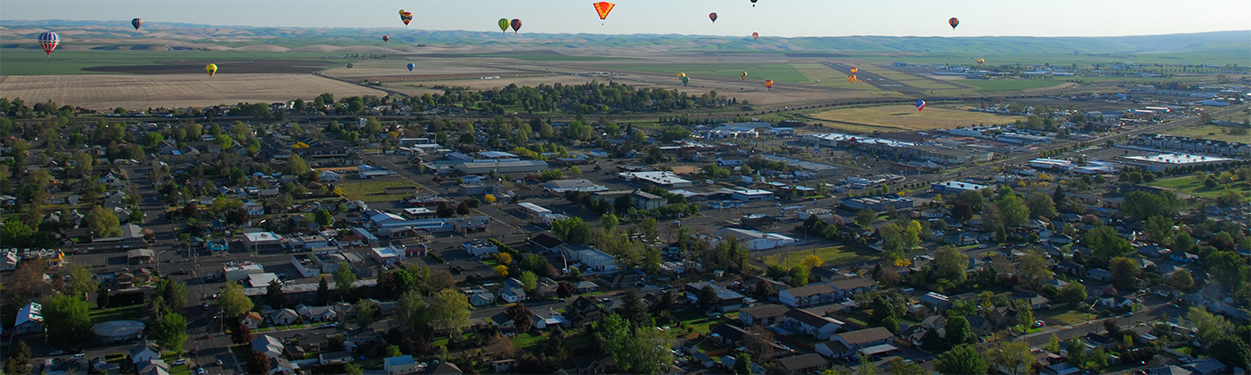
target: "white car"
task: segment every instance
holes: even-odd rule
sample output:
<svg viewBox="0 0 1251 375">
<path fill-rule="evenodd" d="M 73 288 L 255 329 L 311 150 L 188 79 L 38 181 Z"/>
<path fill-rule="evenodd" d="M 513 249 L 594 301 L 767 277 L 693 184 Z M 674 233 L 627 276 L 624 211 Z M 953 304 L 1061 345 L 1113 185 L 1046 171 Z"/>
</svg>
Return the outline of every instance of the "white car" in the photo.
<svg viewBox="0 0 1251 375">
<path fill-rule="evenodd" d="M 172 362 L 172 365 L 177 366 L 179 366 L 187 364 L 187 360 L 184 358 L 180 358 Z"/>
</svg>

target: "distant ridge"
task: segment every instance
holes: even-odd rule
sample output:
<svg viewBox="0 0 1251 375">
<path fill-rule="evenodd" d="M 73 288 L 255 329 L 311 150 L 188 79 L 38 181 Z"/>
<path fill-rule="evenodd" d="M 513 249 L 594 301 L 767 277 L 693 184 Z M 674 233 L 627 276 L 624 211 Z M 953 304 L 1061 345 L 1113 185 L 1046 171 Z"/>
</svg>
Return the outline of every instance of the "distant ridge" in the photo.
<svg viewBox="0 0 1251 375">
<path fill-rule="evenodd" d="M 202 38 L 206 34 L 215 34 L 229 30 L 230 46 L 237 48 L 249 45 L 273 45 L 269 50 L 290 49 L 316 45 L 350 46 L 373 40 L 381 33 L 394 33 L 390 45 L 408 45 L 487 46 L 505 44 L 510 46 L 552 48 L 579 48 L 590 44 L 605 48 L 645 48 L 678 51 L 701 52 L 827 52 L 849 51 L 877 53 L 927 53 L 971 55 L 1020 54 L 1088 54 L 1201 53 L 1251 55 L 1251 30 L 1155 35 L 1106 37 L 1023 37 L 1019 36 L 961 37 L 907 37 L 879 36 L 807 37 L 784 38 L 767 36 L 755 41 L 749 37 L 661 34 L 606 35 L 602 34 L 554 34 L 528 33 L 517 35 L 472 31 L 430 31 L 409 29 L 399 32 L 392 28 L 318 28 L 221 26 L 179 23 L 159 23 L 144 27 L 143 32 L 160 32 L 163 39 L 179 40 L 179 33 L 197 36 L 184 39 L 185 43 L 205 43 Z M 94 44 L 126 44 L 145 43 L 130 30 L 129 21 L 0 20 L 0 27 L 6 28 L 6 43 L 27 43 L 21 38 L 33 38 L 41 29 L 74 28 L 82 29 L 77 38 L 89 40 Z"/>
</svg>

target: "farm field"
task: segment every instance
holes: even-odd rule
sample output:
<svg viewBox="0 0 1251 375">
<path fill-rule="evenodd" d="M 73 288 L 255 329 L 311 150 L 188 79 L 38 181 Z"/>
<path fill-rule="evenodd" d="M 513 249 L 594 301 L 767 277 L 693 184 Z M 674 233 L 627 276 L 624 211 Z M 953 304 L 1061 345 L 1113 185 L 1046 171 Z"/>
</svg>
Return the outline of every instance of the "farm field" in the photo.
<svg viewBox="0 0 1251 375">
<path fill-rule="evenodd" d="M 51 100 L 60 104 L 71 104 L 97 110 L 109 110 L 116 107 L 130 108 L 207 106 L 245 102 L 272 103 L 302 98 L 308 100 L 321 93 L 332 93 L 339 97 L 359 95 L 385 95 L 384 92 L 309 74 L 219 74 L 211 78 L 206 74 L 136 75 L 72 75 L 50 76 L 0 76 L 0 91 L 9 97 L 18 97 L 31 103 Z"/>
<path fill-rule="evenodd" d="M 776 82 L 797 83 L 805 83 L 814 82 L 790 64 L 780 63 L 765 63 L 763 64 L 649 64 L 600 66 L 599 68 L 612 71 L 621 70 L 660 73 L 671 73 L 674 82 L 678 82 L 677 73 L 685 73 L 691 78 L 692 84 L 696 84 L 700 77 L 710 77 L 730 79 L 740 79 L 740 74 L 745 71 L 749 74 L 747 81 L 754 80 L 762 85 L 764 80 L 772 80 Z"/>
<path fill-rule="evenodd" d="M 1185 137 L 1232 142 L 1246 142 L 1251 139 L 1247 132 L 1251 130 L 1245 128 L 1241 129 L 1242 134 L 1236 135 L 1230 132 L 1238 130 L 1238 128 L 1213 125 L 1202 125 L 1204 126 L 1182 127 L 1175 127 L 1163 132 L 1161 134 Z"/>
<path fill-rule="evenodd" d="M 118 50 L 58 50 L 49 56 L 38 49 L 5 49 L 0 54 L 0 75 L 72 75 L 134 73 L 145 73 L 140 66 L 164 67 L 176 62 L 182 62 L 190 71 L 173 71 L 155 74 L 201 73 L 205 64 L 215 63 L 221 66 L 221 73 L 229 72 L 228 62 L 246 62 L 264 70 L 248 69 L 249 73 L 295 73 L 308 72 L 310 68 L 318 69 L 339 64 L 333 61 L 325 61 L 325 54 L 293 52 L 282 53 L 268 52 L 206 51 L 140 51 Z M 115 67 L 111 69 L 100 70 L 99 67 Z M 274 61 L 285 61 L 285 63 L 274 63 Z"/>
<path fill-rule="evenodd" d="M 917 131 L 938 128 L 948 129 L 963 126 L 983 124 L 1001 124 L 1015 121 L 1015 117 L 976 112 L 972 112 L 961 109 L 949 109 L 938 107 L 927 107 L 922 111 L 917 111 L 915 107 L 910 105 L 892 105 L 884 106 L 838 109 L 819 113 L 809 116 L 821 120 L 840 122 L 826 125 L 837 129 L 863 130 L 881 130 L 892 131 L 896 130 Z"/>
<path fill-rule="evenodd" d="M 963 80 L 959 82 L 979 88 L 975 91 L 981 92 L 998 91 L 1011 91 L 1032 89 L 1043 88 L 1061 85 L 1065 83 L 1064 81 L 1046 80 Z"/>
</svg>

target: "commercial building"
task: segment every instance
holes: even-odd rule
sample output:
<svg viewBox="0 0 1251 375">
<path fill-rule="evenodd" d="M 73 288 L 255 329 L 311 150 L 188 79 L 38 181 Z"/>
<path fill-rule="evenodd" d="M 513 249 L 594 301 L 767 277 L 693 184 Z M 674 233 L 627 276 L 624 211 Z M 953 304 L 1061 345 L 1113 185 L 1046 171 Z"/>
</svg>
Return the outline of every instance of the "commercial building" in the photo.
<svg viewBox="0 0 1251 375">
<path fill-rule="evenodd" d="M 280 236 L 271 232 L 253 232 L 251 233 L 245 233 L 242 242 L 245 248 L 249 251 L 276 250 L 282 247 L 283 237 Z"/>
<path fill-rule="evenodd" d="M 586 179 L 567 179 L 563 180 L 554 180 L 543 183 L 542 186 L 546 192 L 561 194 L 573 191 L 584 192 L 590 192 L 605 191 L 609 189 L 605 186 L 596 184 Z"/>
<path fill-rule="evenodd" d="M 1141 168 L 1153 172 L 1161 171 L 1172 167 L 1193 166 L 1216 165 L 1228 163 L 1235 161 L 1234 159 L 1220 157 L 1186 154 L 1178 154 L 1170 153 L 1162 154 L 1121 157 L 1120 162 L 1124 164 Z"/>
<path fill-rule="evenodd" d="M 943 194 L 958 194 L 967 191 L 979 191 L 990 188 L 990 186 L 968 182 L 958 181 L 948 181 L 944 182 L 931 184 L 931 188 L 937 192 Z"/>
<path fill-rule="evenodd" d="M 1029 162 L 1032 168 L 1043 170 L 1066 171 L 1073 166 L 1074 163 L 1068 160 L 1045 158 L 1037 158 L 1039 159 L 1034 159 Z"/>
<path fill-rule="evenodd" d="M 651 171 L 647 172 L 626 172 L 618 173 L 618 177 L 626 181 L 639 181 L 647 183 L 667 189 L 672 188 L 686 187 L 693 186 L 693 182 L 685 179 L 679 178 L 672 172 L 664 171 Z"/>
<path fill-rule="evenodd" d="M 669 203 L 668 200 L 665 198 L 639 190 L 635 190 L 631 195 L 632 206 L 641 210 L 652 210 L 657 209 Z"/>
<path fill-rule="evenodd" d="M 1001 142 L 1013 144 L 1026 145 L 1037 145 L 1051 142 L 1051 138 L 1042 136 L 1029 135 L 1016 133 L 1005 133 L 996 137 L 996 140 Z"/>
<path fill-rule="evenodd" d="M 853 210 L 857 211 L 866 209 L 880 212 L 885 211 L 891 208 L 898 209 L 903 209 L 912 208 L 915 203 L 912 199 L 902 197 L 885 195 L 885 196 L 843 198 L 839 200 L 841 204 Z"/>
<path fill-rule="evenodd" d="M 251 274 L 260 274 L 265 272 L 263 266 L 259 264 L 251 262 L 244 262 L 242 263 L 229 263 L 222 267 L 221 273 L 225 279 L 235 281 L 247 279 Z"/>
<path fill-rule="evenodd" d="M 731 194 L 731 199 L 747 202 L 769 200 L 774 199 L 774 193 L 765 190 L 753 189 L 744 189 L 740 190 L 734 190 Z"/>
<path fill-rule="evenodd" d="M 315 266 L 322 271 L 320 273 L 329 274 L 335 272 L 342 265 L 349 263 L 349 259 L 346 254 L 341 251 L 336 249 L 337 250 L 324 250 L 314 252 L 312 259 Z"/>
<path fill-rule="evenodd" d="M 505 161 L 497 160 L 473 160 L 475 161 L 462 162 L 453 164 L 453 168 L 460 173 L 470 175 L 479 174 L 502 173 L 536 173 L 550 169 L 549 165 L 546 162 L 533 160 L 509 160 Z"/>
<path fill-rule="evenodd" d="M 118 320 L 101 323 L 93 326 L 92 330 L 94 334 L 99 337 L 101 341 L 108 342 L 123 342 L 139 338 L 145 328 L 145 324 L 139 321 L 127 320 Z"/>
<path fill-rule="evenodd" d="M 764 233 L 759 231 L 753 230 L 734 228 L 725 228 L 718 231 L 716 235 L 723 238 L 730 236 L 734 237 L 740 240 L 748 250 L 757 251 L 792 245 L 798 242 L 796 239 L 776 233 Z"/>
</svg>

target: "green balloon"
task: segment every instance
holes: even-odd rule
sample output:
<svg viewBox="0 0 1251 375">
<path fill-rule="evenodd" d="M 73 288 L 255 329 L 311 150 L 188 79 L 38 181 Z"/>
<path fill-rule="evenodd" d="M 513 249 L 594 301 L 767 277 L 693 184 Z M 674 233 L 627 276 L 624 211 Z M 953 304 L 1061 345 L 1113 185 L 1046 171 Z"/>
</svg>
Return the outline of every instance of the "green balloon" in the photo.
<svg viewBox="0 0 1251 375">
<path fill-rule="evenodd" d="M 503 18 L 498 21 L 498 25 L 501 30 L 501 31 L 506 32 L 506 31 L 510 26 L 510 20 L 506 18 Z"/>
<path fill-rule="evenodd" d="M 688 84 L 689 83 L 689 79 L 687 76 L 684 76 L 680 77 L 683 84 L 684 85 Z"/>
</svg>

